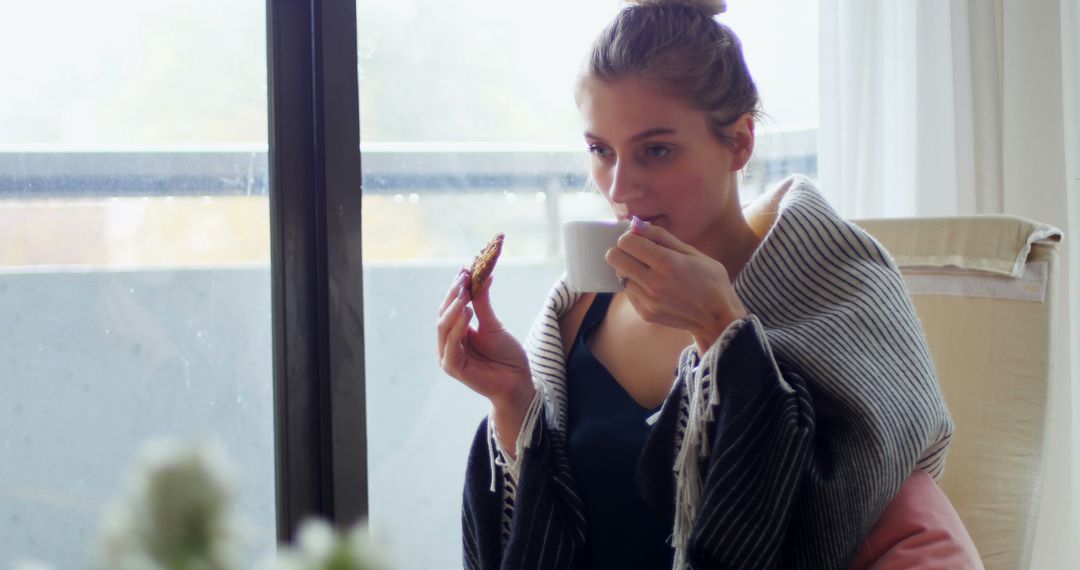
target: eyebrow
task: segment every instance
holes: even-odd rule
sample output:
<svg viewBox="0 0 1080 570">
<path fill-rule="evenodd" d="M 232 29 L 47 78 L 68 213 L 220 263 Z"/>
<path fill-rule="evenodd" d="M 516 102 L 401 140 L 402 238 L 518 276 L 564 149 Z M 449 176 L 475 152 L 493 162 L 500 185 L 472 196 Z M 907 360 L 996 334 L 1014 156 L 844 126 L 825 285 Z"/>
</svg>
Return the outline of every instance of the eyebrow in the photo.
<svg viewBox="0 0 1080 570">
<path fill-rule="evenodd" d="M 657 127 L 638 133 L 630 138 L 631 142 L 639 141 L 645 139 L 655 136 L 676 134 L 678 132 L 675 129 L 667 127 Z M 603 139 L 587 131 L 584 134 L 585 137 L 599 140 L 603 140 Z"/>
</svg>

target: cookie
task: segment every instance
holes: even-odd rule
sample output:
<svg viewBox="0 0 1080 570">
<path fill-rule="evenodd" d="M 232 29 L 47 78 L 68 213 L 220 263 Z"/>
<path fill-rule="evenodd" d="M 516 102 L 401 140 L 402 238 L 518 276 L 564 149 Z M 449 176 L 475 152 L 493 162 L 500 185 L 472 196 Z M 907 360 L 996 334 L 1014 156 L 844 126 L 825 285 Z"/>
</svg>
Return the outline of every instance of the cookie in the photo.
<svg viewBox="0 0 1080 570">
<path fill-rule="evenodd" d="M 471 286 L 471 293 L 474 298 L 483 291 L 488 282 L 488 278 L 491 274 L 501 253 L 504 237 L 504 233 L 498 233 L 485 247 L 481 253 L 475 259 L 472 265 L 471 270 L 472 279 Z"/>
</svg>

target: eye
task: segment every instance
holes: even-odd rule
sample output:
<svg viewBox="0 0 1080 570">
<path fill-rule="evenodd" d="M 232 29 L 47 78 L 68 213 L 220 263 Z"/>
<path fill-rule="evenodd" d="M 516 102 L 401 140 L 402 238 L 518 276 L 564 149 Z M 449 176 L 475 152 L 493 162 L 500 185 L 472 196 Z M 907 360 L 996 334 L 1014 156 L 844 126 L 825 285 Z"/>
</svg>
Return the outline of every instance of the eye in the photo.
<svg viewBox="0 0 1080 570">
<path fill-rule="evenodd" d="M 666 145 L 650 145 L 645 148 L 645 155 L 654 158 L 664 158 L 670 155 L 672 151 L 672 148 Z"/>
<path fill-rule="evenodd" d="M 608 148 L 601 145 L 594 144 L 590 144 L 587 148 L 588 152 L 600 158 L 608 158 L 611 154 L 611 150 Z"/>
</svg>

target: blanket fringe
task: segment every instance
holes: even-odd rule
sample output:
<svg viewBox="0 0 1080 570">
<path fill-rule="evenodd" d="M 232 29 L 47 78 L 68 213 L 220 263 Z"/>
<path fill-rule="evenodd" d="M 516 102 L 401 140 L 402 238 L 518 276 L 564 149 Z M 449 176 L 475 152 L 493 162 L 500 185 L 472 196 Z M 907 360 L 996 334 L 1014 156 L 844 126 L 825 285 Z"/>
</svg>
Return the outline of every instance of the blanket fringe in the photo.
<svg viewBox="0 0 1080 570">
<path fill-rule="evenodd" d="M 673 543 L 675 549 L 674 570 L 681 570 L 688 567 L 687 550 L 701 498 L 703 483 L 701 461 L 708 457 L 710 451 L 708 426 L 714 419 L 714 414 L 720 398 L 719 388 L 714 378 L 720 356 L 745 321 L 737 320 L 731 324 L 698 363 L 696 350 L 692 347 L 685 350 L 680 358 L 677 380 L 682 378 L 686 384 L 687 403 L 685 412 L 680 406 L 680 419 L 686 419 L 686 427 L 674 465 L 677 483 Z"/>
<path fill-rule="evenodd" d="M 502 447 L 494 422 L 493 413 L 489 413 L 488 424 L 488 448 L 491 484 L 490 489 L 492 493 L 496 492 L 496 465 L 502 467 L 511 477 L 515 485 L 519 474 L 523 451 L 530 447 L 539 423 L 539 415 L 544 411 L 545 389 L 543 382 L 534 382 L 536 393 L 526 411 L 518 437 L 515 442 L 515 447 L 513 459 L 507 459 L 511 456 Z"/>
</svg>

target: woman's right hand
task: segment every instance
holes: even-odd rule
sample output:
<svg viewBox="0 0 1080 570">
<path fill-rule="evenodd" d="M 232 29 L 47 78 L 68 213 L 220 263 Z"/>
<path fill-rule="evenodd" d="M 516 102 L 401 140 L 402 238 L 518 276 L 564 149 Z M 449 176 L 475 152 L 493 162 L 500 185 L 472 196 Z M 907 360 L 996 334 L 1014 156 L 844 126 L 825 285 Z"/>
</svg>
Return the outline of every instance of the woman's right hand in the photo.
<svg viewBox="0 0 1080 570">
<path fill-rule="evenodd" d="M 437 353 L 442 369 L 476 392 L 488 398 L 497 408 L 505 404 L 514 407 L 530 400 L 534 391 L 527 357 L 523 347 L 496 317 L 490 303 L 490 282 L 477 297 L 473 298 L 470 292 L 471 274 L 463 268 L 449 290 L 439 311 Z M 468 305 L 471 300 L 479 323 L 476 329 L 470 327 L 473 311 Z"/>
</svg>

